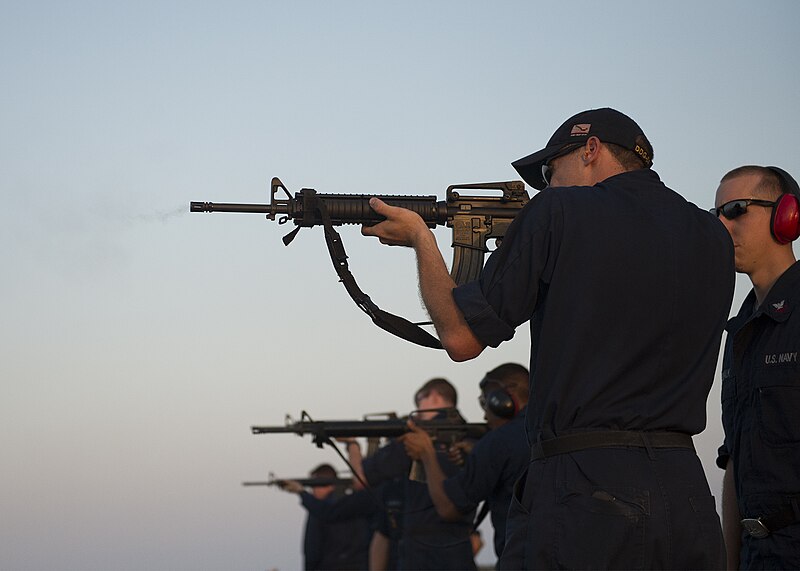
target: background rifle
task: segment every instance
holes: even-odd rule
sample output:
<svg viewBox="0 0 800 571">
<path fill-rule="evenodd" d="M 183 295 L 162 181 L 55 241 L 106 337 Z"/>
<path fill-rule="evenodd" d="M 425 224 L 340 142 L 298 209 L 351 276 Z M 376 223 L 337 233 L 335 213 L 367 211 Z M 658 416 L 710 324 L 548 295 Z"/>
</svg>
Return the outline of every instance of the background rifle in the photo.
<svg viewBox="0 0 800 571">
<path fill-rule="evenodd" d="M 242 486 L 274 486 L 283 487 L 287 481 L 295 481 L 304 487 L 321 487 L 333 485 L 344 488 L 352 486 L 353 482 L 351 478 L 277 478 L 270 472 L 268 481 L 250 481 L 242 482 Z"/>
<path fill-rule="evenodd" d="M 375 438 L 394 438 L 410 431 L 407 423 L 409 418 L 392 418 L 384 420 L 342 421 L 313 421 L 307 413 L 303 410 L 300 421 L 294 422 L 288 415 L 284 426 L 251 426 L 252 434 L 293 433 L 301 436 L 310 434 L 314 443 L 321 448 L 326 444 L 330 444 L 348 465 L 355 475 L 359 474 L 337 448 L 332 439 L 360 437 Z M 413 418 L 414 412 L 410 417 L 416 425 L 426 431 L 434 441 L 438 441 L 448 448 L 466 438 L 477 439 L 486 434 L 489 426 L 485 423 L 467 423 L 455 408 L 434 409 L 445 413 L 445 417 L 426 420 Z M 420 462 L 413 461 L 408 478 L 418 481 L 425 481 L 424 468 Z M 367 487 L 366 483 L 359 478 L 362 484 Z"/>
<path fill-rule="evenodd" d="M 319 448 L 336 438 L 373 437 L 395 438 L 411 430 L 407 426 L 408 418 L 357 421 L 339 420 L 313 421 L 304 410 L 299 421 L 294 422 L 288 417 L 285 426 L 251 426 L 252 434 L 293 433 L 302 436 L 307 434 L 312 436 L 312 440 Z M 433 439 L 449 446 L 465 438 L 478 439 L 488 431 L 487 423 L 467 423 L 455 408 L 441 409 L 446 414 L 445 418 L 423 420 L 411 418 L 416 425 L 426 431 Z"/>
<path fill-rule="evenodd" d="M 477 279 L 483 266 L 484 255 L 488 251 L 487 242 L 491 239 L 502 240 L 515 216 L 530 200 L 522 181 L 495 182 L 454 185 L 447 188 L 445 201 L 437 201 L 436 196 L 392 196 L 373 194 L 319 194 L 313 189 L 304 188 L 292 197 L 279 178 L 272 178 L 270 204 L 255 204 L 191 202 L 190 212 L 234 212 L 266 214 L 267 218 L 282 224 L 292 220 L 297 227 L 282 239 L 287 246 L 302 227 L 324 226 L 326 240 L 334 267 L 348 292 L 359 307 L 370 316 L 375 324 L 395 335 L 417 344 L 442 349 L 441 342 L 416 324 L 382 310 L 359 288 L 349 270 L 346 253 L 339 235 L 332 226 L 347 224 L 373 225 L 384 219 L 369 207 L 369 199 L 374 196 L 393 206 L 399 206 L 417 212 L 430 228 L 443 224 L 452 229 L 454 254 L 450 274 L 457 286 Z M 496 195 L 478 195 L 462 196 L 460 191 L 501 191 Z M 279 189 L 287 198 L 278 197 Z"/>
</svg>

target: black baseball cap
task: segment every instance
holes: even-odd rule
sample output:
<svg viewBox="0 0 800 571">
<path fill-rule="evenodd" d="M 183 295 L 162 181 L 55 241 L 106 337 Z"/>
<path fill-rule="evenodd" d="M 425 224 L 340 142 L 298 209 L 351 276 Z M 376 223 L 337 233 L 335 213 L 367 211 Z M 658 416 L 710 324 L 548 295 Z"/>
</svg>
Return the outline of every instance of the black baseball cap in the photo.
<svg viewBox="0 0 800 571">
<path fill-rule="evenodd" d="M 542 166 L 569 145 L 584 143 L 590 136 L 595 136 L 603 142 L 615 144 L 632 151 L 641 159 L 645 167 L 651 168 L 653 160 L 653 148 L 637 123 L 625 114 L 611 108 L 601 108 L 584 111 L 573 116 L 564 122 L 554 133 L 544 149 L 517 160 L 511 164 L 529 185 L 539 190 L 544 189 L 547 185 L 542 175 Z"/>
</svg>

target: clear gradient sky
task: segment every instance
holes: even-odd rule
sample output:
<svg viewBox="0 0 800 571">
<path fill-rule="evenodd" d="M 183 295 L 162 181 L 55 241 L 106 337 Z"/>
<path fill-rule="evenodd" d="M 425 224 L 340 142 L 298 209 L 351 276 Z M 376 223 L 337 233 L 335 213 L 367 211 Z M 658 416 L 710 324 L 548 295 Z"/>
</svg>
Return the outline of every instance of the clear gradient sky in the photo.
<svg viewBox="0 0 800 571">
<path fill-rule="evenodd" d="M 271 177 L 278 175 L 292 192 L 306 186 L 330 193 L 443 194 L 448 184 L 518 179 L 509 162 L 540 148 L 563 120 L 579 110 L 610 105 L 636 118 L 654 144 L 654 167 L 666 183 L 706 209 L 721 175 L 740 164 L 775 164 L 798 176 L 800 2 L 785 1 L 567 2 L 401 2 L 0 1 L 0 297 L 3 307 L 0 331 L 0 570 L 216 570 L 299 569 L 303 516 L 296 497 L 271 489 L 242 488 L 240 481 L 265 478 L 268 472 L 298 477 L 323 460 L 344 468 L 333 452 L 291 435 L 251 436 L 250 424 L 277 424 L 304 409 L 317 418 L 357 418 L 368 412 L 411 410 L 413 391 L 431 376 L 446 376 L 457 385 L 468 420 L 480 421 L 476 384 L 484 372 L 505 361 L 528 362 L 529 337 L 524 326 L 513 340 L 467 364 L 451 364 L 443 353 L 412 346 L 377 329 L 350 301 L 330 265 L 320 230 L 304 230 L 287 249 L 279 239 L 289 230 L 256 215 L 188 214 L 189 201 L 264 202 Z M 348 227 L 342 233 L 354 274 L 379 305 L 402 315 L 422 319 L 411 252 L 383 247 Z M 718 377 L 708 403 L 708 428 L 696 441 L 716 495 L 722 474 L 712 464 L 721 438 Z M 564 347 L 564 358 L 577 358 L 591 347 Z M 749 288 L 746 278 L 737 280 L 737 306 Z M 443 249 L 449 249 L 447 230 L 436 231 Z M 489 542 L 478 560 L 494 561 Z"/>
</svg>

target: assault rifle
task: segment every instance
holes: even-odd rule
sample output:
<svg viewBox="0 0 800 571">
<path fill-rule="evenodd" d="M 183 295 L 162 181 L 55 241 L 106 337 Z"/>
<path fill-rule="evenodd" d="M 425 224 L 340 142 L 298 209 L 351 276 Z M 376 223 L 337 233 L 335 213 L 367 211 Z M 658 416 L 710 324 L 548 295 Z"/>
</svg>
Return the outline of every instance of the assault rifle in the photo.
<svg viewBox="0 0 800 571">
<path fill-rule="evenodd" d="M 413 343 L 434 348 L 443 348 L 438 339 L 418 326 L 430 323 L 414 323 L 380 309 L 358 286 L 348 266 L 346 253 L 340 236 L 333 226 L 347 224 L 374 225 L 384 219 L 370 208 L 368 201 L 374 196 L 393 206 L 400 206 L 418 213 L 430 228 L 443 224 L 452 229 L 454 254 L 450 275 L 458 286 L 473 280 L 479 276 L 489 240 L 501 241 L 515 216 L 530 200 L 522 181 L 510 181 L 454 185 L 447 187 L 445 201 L 437 201 L 436 196 L 394 196 L 367 194 L 322 194 L 308 188 L 302 189 L 292 197 L 279 178 L 272 178 L 270 204 L 254 204 L 191 202 L 190 212 L 234 212 L 266 214 L 267 218 L 283 225 L 291 219 L 297 227 L 283 238 L 284 244 L 288 246 L 302 227 L 323 226 L 330 255 L 338 276 L 357 305 L 381 328 Z M 499 191 L 499 195 L 462 196 L 460 191 Z M 279 198 L 278 191 L 282 191 L 287 198 Z"/>
<path fill-rule="evenodd" d="M 352 486 L 353 482 L 352 478 L 326 478 L 322 477 L 318 478 L 275 478 L 274 474 L 270 472 L 268 481 L 250 481 L 242 482 L 242 486 L 272 486 L 283 487 L 287 481 L 295 481 L 304 487 L 314 487 L 335 486 L 344 488 Z"/>
<path fill-rule="evenodd" d="M 419 427 L 426 431 L 434 441 L 440 442 L 449 448 L 456 443 L 467 438 L 477 439 L 488 433 L 488 425 L 484 423 L 467 423 L 455 408 L 434 409 L 444 413 L 444 417 L 424 421 L 413 417 L 423 410 L 414 411 L 408 418 L 389 418 L 385 420 L 373 420 L 351 421 L 345 420 L 315 421 L 303 410 L 300 421 L 293 421 L 287 414 L 285 426 L 251 426 L 252 434 L 294 433 L 300 436 L 310 434 L 314 443 L 320 448 L 327 444 L 331 445 L 348 465 L 354 474 L 358 474 L 332 441 L 336 438 L 366 437 L 372 440 L 379 438 L 395 438 L 410 431 L 408 424 L 409 417 Z M 421 481 L 425 479 L 423 466 L 417 461 L 412 463 L 409 477 L 413 480 Z"/>
<path fill-rule="evenodd" d="M 332 439 L 339 438 L 368 437 L 395 438 L 410 431 L 407 423 L 409 418 L 391 418 L 383 420 L 365 420 L 359 421 L 339 420 L 313 421 L 304 410 L 299 421 L 293 421 L 288 415 L 284 426 L 251 426 L 252 434 L 293 433 L 302 436 L 307 434 L 312 436 L 312 440 L 320 449 L 325 444 L 332 444 Z M 428 420 L 415 419 L 413 413 L 410 417 L 416 425 L 424 430 L 435 440 L 450 445 L 467 438 L 478 439 L 487 433 L 488 427 L 486 423 L 467 423 L 455 408 L 437 409 L 445 413 L 445 417 Z"/>
</svg>

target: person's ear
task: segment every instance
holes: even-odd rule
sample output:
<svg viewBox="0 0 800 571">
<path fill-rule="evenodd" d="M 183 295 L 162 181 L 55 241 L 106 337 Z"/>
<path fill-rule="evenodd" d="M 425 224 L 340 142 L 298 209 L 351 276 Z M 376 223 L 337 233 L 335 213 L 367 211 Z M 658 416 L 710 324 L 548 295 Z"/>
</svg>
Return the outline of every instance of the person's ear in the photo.
<svg viewBox="0 0 800 571">
<path fill-rule="evenodd" d="M 599 154 L 600 146 L 600 142 L 598 138 L 593 136 L 588 139 L 582 149 L 581 158 L 584 165 L 588 165 L 596 159 Z"/>
</svg>

